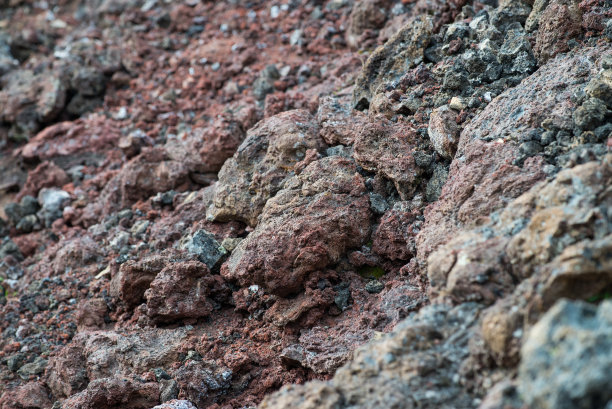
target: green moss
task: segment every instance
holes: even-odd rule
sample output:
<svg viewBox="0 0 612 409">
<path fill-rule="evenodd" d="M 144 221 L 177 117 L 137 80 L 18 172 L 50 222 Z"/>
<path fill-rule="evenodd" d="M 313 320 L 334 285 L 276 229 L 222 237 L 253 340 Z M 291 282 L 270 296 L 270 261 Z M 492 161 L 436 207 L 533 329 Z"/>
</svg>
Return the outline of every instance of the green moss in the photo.
<svg viewBox="0 0 612 409">
<path fill-rule="evenodd" d="M 372 267 L 370 266 L 363 266 L 359 268 L 358 267 L 358 272 L 362 277 L 367 278 L 374 278 L 378 279 L 385 275 L 385 272 L 381 267 L 377 266 Z"/>
<path fill-rule="evenodd" d="M 610 290 L 604 290 L 599 293 L 587 298 L 586 301 L 592 303 L 597 303 L 604 300 L 611 299 L 612 299 L 612 291 Z"/>
</svg>

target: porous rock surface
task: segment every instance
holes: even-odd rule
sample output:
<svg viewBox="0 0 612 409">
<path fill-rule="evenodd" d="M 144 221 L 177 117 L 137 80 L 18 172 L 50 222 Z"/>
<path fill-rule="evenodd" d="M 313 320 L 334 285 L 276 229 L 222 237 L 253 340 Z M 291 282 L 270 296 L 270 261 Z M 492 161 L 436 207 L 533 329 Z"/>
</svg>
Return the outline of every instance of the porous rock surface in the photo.
<svg viewBox="0 0 612 409">
<path fill-rule="evenodd" d="M 612 253 L 612 7 L 610 0 L 334 0 L 295 2 L 225 2 L 130 0 L 25 2 L 18 0 L 0 2 L 0 409 L 115 408 L 151 409 L 236 408 L 610 408 Z"/>
</svg>

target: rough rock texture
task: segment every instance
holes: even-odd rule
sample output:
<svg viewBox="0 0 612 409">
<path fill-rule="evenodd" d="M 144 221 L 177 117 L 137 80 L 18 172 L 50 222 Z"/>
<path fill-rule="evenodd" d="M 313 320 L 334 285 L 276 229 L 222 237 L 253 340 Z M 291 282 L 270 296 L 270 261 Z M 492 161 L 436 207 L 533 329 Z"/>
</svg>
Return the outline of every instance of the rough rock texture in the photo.
<svg viewBox="0 0 612 409">
<path fill-rule="evenodd" d="M 546 408 L 582 408 L 603 407 L 605 403 L 612 401 L 612 393 L 607 387 L 612 371 L 612 364 L 609 353 L 612 337 L 610 321 L 612 302 L 604 301 L 597 307 L 580 302 L 560 301 L 555 307 L 550 309 L 530 331 L 521 350 L 523 359 L 519 371 L 519 389 L 528 405 Z M 578 372 L 582 376 L 575 376 Z"/>
<path fill-rule="evenodd" d="M 397 81 L 407 70 L 416 66 L 422 61 L 424 50 L 427 46 L 433 29 L 431 21 L 423 16 L 417 20 L 407 24 L 393 36 L 390 40 L 373 52 L 369 58 L 356 82 L 353 94 L 353 106 L 358 109 L 364 109 L 368 107 L 376 94 L 383 92 L 388 82 Z"/>
<path fill-rule="evenodd" d="M 223 167 L 219 173 L 219 182 L 216 188 L 214 202 L 208 213 L 216 220 L 223 221 L 237 219 L 254 227 L 257 223 L 257 219 L 267 201 L 277 193 L 285 179 L 291 176 L 295 166 L 306 157 L 307 151 L 311 149 L 321 151 L 325 145 L 318 135 L 318 128 L 311 115 L 305 111 L 289 111 L 268 119 L 260 123 L 248 133 L 247 137 L 234 155 Z"/>
<path fill-rule="evenodd" d="M 347 159 L 334 156 L 316 161 L 306 167 L 302 173 L 286 181 L 283 189 L 265 204 L 259 223 L 253 232 L 238 245 L 222 269 L 222 276 L 246 286 L 258 284 L 275 294 L 286 295 L 299 291 L 309 274 L 324 269 L 330 264 L 338 262 L 347 250 L 361 246 L 368 238 L 370 231 L 370 206 L 363 179 L 356 171 L 355 163 Z"/>
<path fill-rule="evenodd" d="M 259 1 L 54 0 L 34 2 L 0 0 L 0 409 L 114 408 L 215 409 L 255 408 L 410 408 L 505 409 L 581 407 L 611 409 L 609 359 L 612 233 L 612 3 L 608 0 L 339 0 L 275 2 Z"/>
</svg>

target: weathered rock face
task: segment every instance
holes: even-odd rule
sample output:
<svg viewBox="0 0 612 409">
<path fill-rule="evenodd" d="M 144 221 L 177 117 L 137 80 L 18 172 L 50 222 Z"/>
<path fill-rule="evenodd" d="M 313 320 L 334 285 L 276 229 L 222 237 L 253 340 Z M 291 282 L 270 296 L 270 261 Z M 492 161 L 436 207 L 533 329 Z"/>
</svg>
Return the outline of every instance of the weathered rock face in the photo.
<svg viewBox="0 0 612 409">
<path fill-rule="evenodd" d="M 179 319 L 208 317 L 214 309 L 215 302 L 212 298 L 220 300 L 227 299 L 230 292 L 228 288 L 221 277 L 211 275 L 205 264 L 195 261 L 167 265 L 150 284 L 149 288 L 144 294 L 147 306 L 147 315 L 157 322 L 174 322 Z"/>
<path fill-rule="evenodd" d="M 612 239 L 610 183 L 612 138 L 612 6 L 609 0 L 468 0 L 261 2 L 181 2 L 105 0 L 34 2 L 0 0 L 0 318 L 0 404 L 1 408 L 97 408 L 224 409 L 253 408 L 284 385 L 295 384 L 266 399 L 262 407 L 360 408 L 391 407 L 508 409 L 610 406 L 607 381 Z"/>
<path fill-rule="evenodd" d="M 459 361 L 465 357 L 465 348 L 470 334 L 470 326 L 478 317 L 478 307 L 474 304 L 465 304 L 453 309 L 440 306 L 431 306 L 423 308 L 418 315 L 399 324 L 395 330 L 380 340 L 355 351 L 353 361 L 338 370 L 332 380 L 327 382 L 314 382 L 304 385 L 286 387 L 265 399 L 260 408 L 279 408 L 286 407 L 309 408 L 339 408 L 358 407 L 362 408 L 391 407 L 415 408 L 420 407 L 433 408 L 448 405 L 458 408 L 474 407 L 473 398 L 455 382 L 442 382 L 442 368 L 446 374 L 457 374 Z M 434 392 L 425 386 L 432 380 L 437 387 Z"/>
<path fill-rule="evenodd" d="M 123 378 L 157 368 L 164 367 L 177 360 L 182 348 L 181 344 L 186 338 L 186 331 L 162 330 L 147 330 L 141 333 L 104 331 L 82 332 L 58 355 L 48 364 L 46 375 L 47 383 L 55 397 L 67 397 L 85 390 L 75 402 L 90 402 L 88 395 L 96 392 L 100 386 L 107 382 L 112 384 L 124 382 Z M 156 399 L 149 407 L 157 404 Z M 124 399 L 119 396 L 114 399 Z"/>
<path fill-rule="evenodd" d="M 361 37 L 366 30 L 376 30 L 381 28 L 387 19 L 388 11 L 386 10 L 392 3 L 388 0 L 361 0 L 353 6 L 349 20 L 346 36 L 346 40 L 349 46 L 353 48 L 359 48 L 361 45 Z"/>
<path fill-rule="evenodd" d="M 209 210 L 209 215 L 216 221 L 240 220 L 252 226 L 257 225 L 257 219 L 267 201 L 277 193 L 285 180 L 293 174 L 295 166 L 305 158 L 308 150 L 320 151 L 326 146 L 318 134 L 318 128 L 313 118 L 307 111 L 299 110 L 283 113 L 265 120 L 249 131 L 246 138 L 232 158 L 227 161 L 219 173 L 219 182 L 216 188 L 213 204 Z"/>
<path fill-rule="evenodd" d="M 397 81 L 405 72 L 419 64 L 423 59 L 423 53 L 429 42 L 433 28 L 431 21 L 424 17 L 419 18 L 407 24 L 399 31 L 384 45 L 375 50 L 369 58 L 356 82 L 353 97 L 353 106 L 358 109 L 364 109 L 368 107 L 375 95 L 385 91 L 385 86 L 390 82 Z"/>
<path fill-rule="evenodd" d="M 609 352 L 612 347 L 612 326 L 611 317 L 612 301 L 603 301 L 598 307 L 581 302 L 572 302 L 561 300 L 529 331 L 521 350 L 522 360 L 519 369 L 519 389 L 527 405 L 549 409 L 603 407 L 612 400 L 612 393 L 607 386 L 610 379 L 612 364 Z"/>
<path fill-rule="evenodd" d="M 316 161 L 306 167 L 302 173 L 286 181 L 282 190 L 269 200 L 263 210 L 259 223 L 255 229 L 234 251 L 222 269 L 222 276 L 246 286 L 257 283 L 275 294 L 286 295 L 298 291 L 309 274 L 337 262 L 348 249 L 358 247 L 366 241 L 370 233 L 370 206 L 363 179 L 356 171 L 356 165 L 350 160 L 336 156 Z"/>
<path fill-rule="evenodd" d="M 459 226 L 469 227 L 481 221 L 493 211 L 506 205 L 509 200 L 518 196 L 544 177 L 545 158 L 554 163 L 560 153 L 569 150 L 570 140 L 564 136 L 573 128 L 572 114 L 576 106 L 571 101 L 571 94 L 584 88 L 588 74 L 597 72 L 599 64 L 595 50 L 590 49 L 573 56 L 555 59 L 517 86 L 499 96 L 465 127 L 461 134 L 455 161 L 451 165 L 448 183 L 444 186 L 440 199 L 426 210 L 426 223 L 418 238 L 418 253 L 425 257 L 440 244 L 448 240 Z M 551 140 L 533 141 L 534 135 L 543 135 L 547 128 L 552 134 Z M 535 105 L 528 101 L 539 101 Z M 450 234 L 444 238 L 445 231 Z M 545 155 L 538 155 L 543 150 Z"/>
<path fill-rule="evenodd" d="M 421 170 L 415 163 L 414 152 L 416 148 L 417 140 L 415 131 L 409 124 L 394 124 L 381 118 L 376 119 L 364 125 L 357 136 L 354 145 L 354 157 L 357 163 L 368 171 L 375 172 L 392 181 L 402 200 L 409 200 L 415 189 Z"/>
</svg>

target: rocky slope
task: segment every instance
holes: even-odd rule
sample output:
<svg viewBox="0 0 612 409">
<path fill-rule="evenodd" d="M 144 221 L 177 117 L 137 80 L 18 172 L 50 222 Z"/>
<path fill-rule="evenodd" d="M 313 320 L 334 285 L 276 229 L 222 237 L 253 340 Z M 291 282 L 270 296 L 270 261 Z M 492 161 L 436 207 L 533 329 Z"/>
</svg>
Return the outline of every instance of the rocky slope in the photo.
<svg viewBox="0 0 612 409">
<path fill-rule="evenodd" d="M 611 408 L 612 365 L 612 3 L 608 0 L 338 0 L 280 3 L 259 1 L 69 0 L 38 2 L 0 0 L 0 409 L 98 408 L 167 409 L 218 408 Z"/>
</svg>

